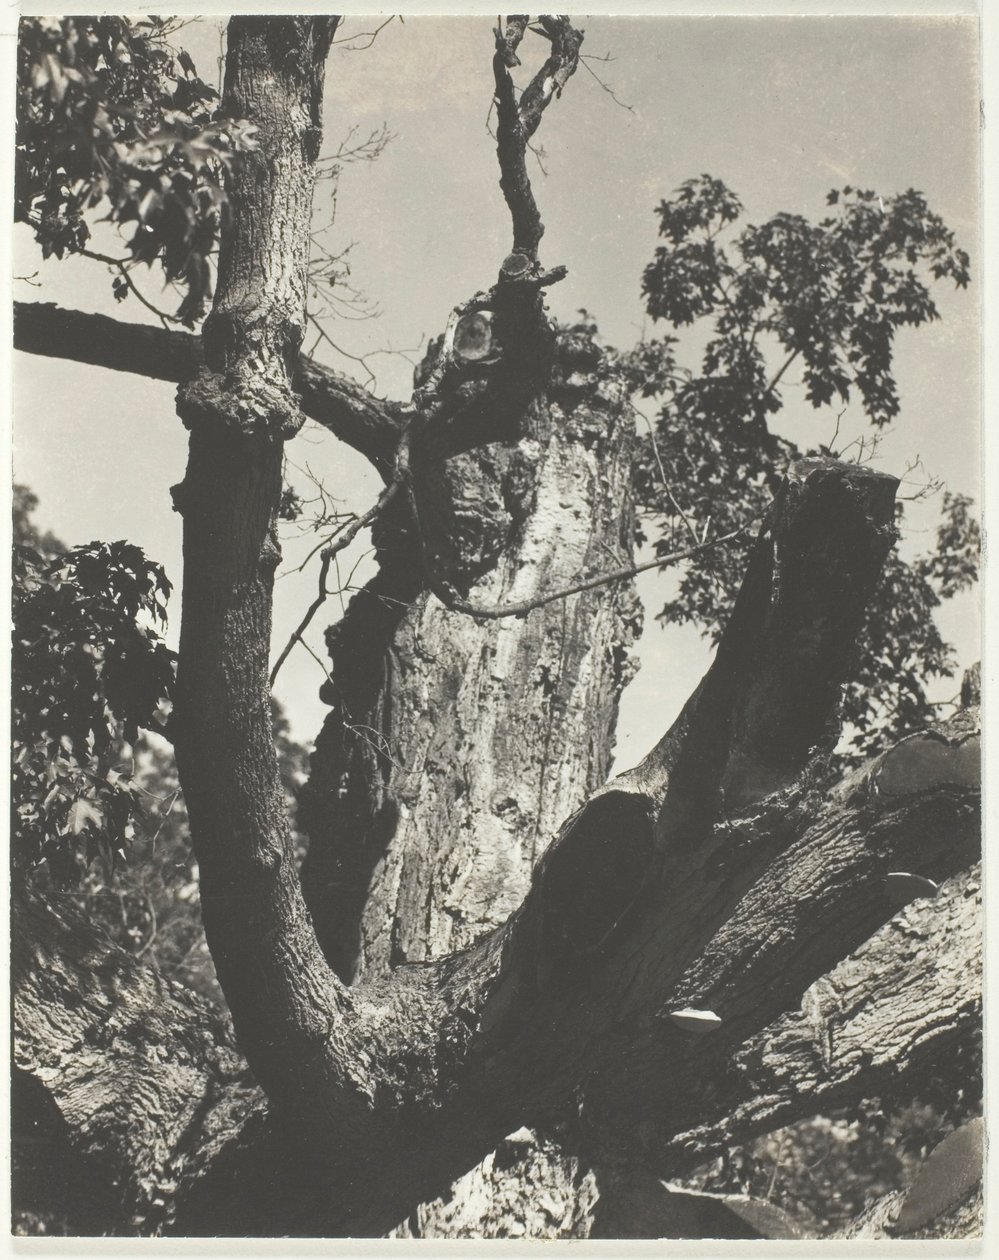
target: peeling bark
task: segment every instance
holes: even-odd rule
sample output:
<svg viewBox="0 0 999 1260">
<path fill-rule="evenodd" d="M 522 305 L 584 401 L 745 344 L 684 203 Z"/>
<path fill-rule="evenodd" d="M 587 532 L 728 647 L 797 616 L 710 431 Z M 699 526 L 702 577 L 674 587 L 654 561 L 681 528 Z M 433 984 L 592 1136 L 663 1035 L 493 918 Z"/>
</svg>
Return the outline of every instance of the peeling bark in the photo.
<svg viewBox="0 0 999 1260">
<path fill-rule="evenodd" d="M 446 609 L 424 590 L 398 531 L 385 531 L 380 538 L 380 575 L 355 598 L 345 620 L 329 633 L 334 672 L 323 693 L 334 707 L 313 756 L 313 772 L 299 820 L 313 838 L 304 876 L 317 929 L 340 973 L 353 978 L 384 972 L 390 964 L 426 960 L 459 949 L 505 921 L 525 897 L 532 870 L 549 836 L 608 775 L 618 697 L 631 672 L 629 649 L 639 627 L 638 601 L 630 584 L 582 594 L 519 618 L 484 625 Z M 494 448 L 450 461 L 437 481 L 435 513 L 454 550 L 451 566 L 472 576 L 472 590 L 483 603 L 552 589 L 611 556 L 630 557 L 634 524 L 628 484 L 632 424 L 626 400 L 609 390 L 586 403 L 565 393 L 532 409 L 529 434 L 513 449 Z"/>
</svg>

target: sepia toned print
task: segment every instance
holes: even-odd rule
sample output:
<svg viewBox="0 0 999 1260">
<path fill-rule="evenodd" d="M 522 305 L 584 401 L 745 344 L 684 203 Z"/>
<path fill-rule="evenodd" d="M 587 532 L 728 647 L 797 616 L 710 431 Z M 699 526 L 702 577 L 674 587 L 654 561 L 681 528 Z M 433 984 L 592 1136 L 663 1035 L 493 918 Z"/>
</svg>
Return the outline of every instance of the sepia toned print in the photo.
<svg viewBox="0 0 999 1260">
<path fill-rule="evenodd" d="M 15 138 L 12 738 L 12 1229 L 16 1235 L 204 1238 L 973 1239 L 983 1231 L 979 548 L 981 362 L 978 25 L 972 17 L 349 17 L 24 17 L 19 25 Z"/>
</svg>

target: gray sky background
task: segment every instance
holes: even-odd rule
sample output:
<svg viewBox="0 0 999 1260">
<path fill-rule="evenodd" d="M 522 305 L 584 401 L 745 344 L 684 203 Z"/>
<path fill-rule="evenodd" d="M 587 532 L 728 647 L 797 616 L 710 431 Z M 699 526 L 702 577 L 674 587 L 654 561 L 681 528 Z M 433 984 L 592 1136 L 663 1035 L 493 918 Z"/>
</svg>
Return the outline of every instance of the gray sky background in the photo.
<svg viewBox="0 0 999 1260">
<path fill-rule="evenodd" d="M 623 109 L 584 68 L 547 113 L 539 133 L 547 175 L 535 169 L 535 190 L 547 228 L 541 259 L 569 266 L 569 278 L 549 292 L 552 312 L 567 320 L 582 306 L 593 313 L 607 342 L 626 347 L 645 332 L 639 278 L 657 243 L 654 207 L 686 178 L 705 172 L 723 179 L 743 200 L 749 222 L 782 210 L 820 218 L 829 189 L 851 183 L 889 194 L 913 187 L 921 190 L 971 254 L 974 284 L 966 293 L 939 286 L 940 323 L 898 336 L 896 361 L 903 417 L 881 445 L 878 466 L 900 474 L 915 456 L 952 488 L 980 498 L 980 345 L 979 94 L 976 20 L 968 18 L 586 18 L 584 53 L 615 58 L 587 63 L 631 110 Z M 404 398 L 410 389 L 411 363 L 381 350 L 413 348 L 442 329 L 451 306 L 490 284 L 511 242 L 487 120 L 491 93 L 492 19 L 409 18 L 389 24 L 366 52 L 341 43 L 331 55 L 326 104 L 326 149 L 333 150 L 354 126 L 361 137 L 385 123 L 395 137 L 377 162 L 347 166 L 340 181 L 331 246 L 351 248 L 352 279 L 383 312 L 376 321 L 340 323 L 330 334 L 346 352 L 369 357 L 376 392 Z M 77 365 L 19 355 L 15 359 L 14 473 L 41 497 L 38 521 L 71 543 L 128 536 L 180 581 L 180 520 L 170 509 L 169 487 L 183 476 L 186 445 L 169 386 Z M 700 677 L 708 656 L 696 633 L 661 630 L 650 618 L 642 646 L 643 669 L 626 697 L 619 740 L 619 759 L 626 764 L 643 755 Z M 134 300 L 116 307 L 102 266 L 81 259 L 42 265 L 27 236 L 15 234 L 15 276 L 14 297 L 144 319 Z M 378 480 L 359 459 L 311 424 L 288 450 L 293 465 L 311 468 L 346 509 L 363 510 L 377 495 Z M 312 739 L 322 718 L 320 666 L 299 648 L 285 666 L 277 688 L 299 738 Z M 278 580 L 275 645 L 281 647 L 314 594 L 315 568 Z M 832 411 L 814 413 L 792 385 L 777 427 L 800 442 L 829 439 L 836 425 Z M 966 665 L 979 654 L 977 600 L 958 600 L 941 620 Z M 178 38 L 212 82 L 219 18 L 187 29 Z M 913 507 L 908 550 L 929 546 L 936 505 Z M 651 577 L 642 584 L 651 615 L 662 602 L 665 578 Z M 312 540 L 288 538 L 285 570 L 299 563 Z M 314 643 L 337 609 L 333 598 L 315 623 Z M 863 416 L 847 413 L 840 432 L 862 433 Z M 344 34 L 372 29 L 372 19 L 350 18 Z M 322 185 L 316 215 L 328 218 L 329 185 Z M 322 349 L 316 355 L 350 371 L 351 362 Z M 180 609 L 173 606 L 170 638 L 176 640 Z"/>
</svg>

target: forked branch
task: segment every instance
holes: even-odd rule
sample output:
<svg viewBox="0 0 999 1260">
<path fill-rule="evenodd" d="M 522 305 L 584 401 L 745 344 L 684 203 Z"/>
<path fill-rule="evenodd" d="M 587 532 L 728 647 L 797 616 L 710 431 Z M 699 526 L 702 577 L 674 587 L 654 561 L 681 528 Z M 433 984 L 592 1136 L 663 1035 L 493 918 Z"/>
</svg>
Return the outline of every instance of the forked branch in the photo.
<svg viewBox="0 0 999 1260">
<path fill-rule="evenodd" d="M 500 184 L 510 212 L 513 226 L 513 249 L 532 264 L 537 261 L 538 249 L 544 227 L 534 196 L 527 167 L 527 146 L 538 127 L 545 109 L 561 91 L 578 66 L 583 33 L 572 26 L 567 16 L 540 17 L 535 31 L 550 41 L 551 51 L 543 66 L 524 90 L 518 103 L 510 68 L 520 64 L 517 53 L 529 20 L 522 15 L 510 17 L 496 29 L 496 49 L 493 62 L 497 116 L 497 151 L 501 173 Z"/>
</svg>

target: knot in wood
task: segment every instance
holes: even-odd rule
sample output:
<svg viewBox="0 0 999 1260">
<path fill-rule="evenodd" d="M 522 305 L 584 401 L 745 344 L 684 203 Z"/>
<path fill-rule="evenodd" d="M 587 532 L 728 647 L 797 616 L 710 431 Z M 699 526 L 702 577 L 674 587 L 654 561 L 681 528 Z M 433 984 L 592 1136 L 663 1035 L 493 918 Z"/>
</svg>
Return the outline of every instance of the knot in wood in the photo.
<svg viewBox="0 0 999 1260">
<path fill-rule="evenodd" d="M 186 428 L 193 430 L 196 425 L 209 425 L 249 439 L 265 438 L 270 441 L 284 441 L 296 434 L 304 422 L 304 415 L 294 394 L 287 383 L 238 370 L 225 375 L 205 370 L 192 380 L 178 388 L 176 399 L 177 412 Z"/>
<path fill-rule="evenodd" d="M 461 316 L 455 328 L 453 346 L 455 358 L 464 361 L 475 362 L 489 357 L 493 349 L 493 340 L 491 320 L 488 314 L 481 312 L 472 312 Z"/>
</svg>

